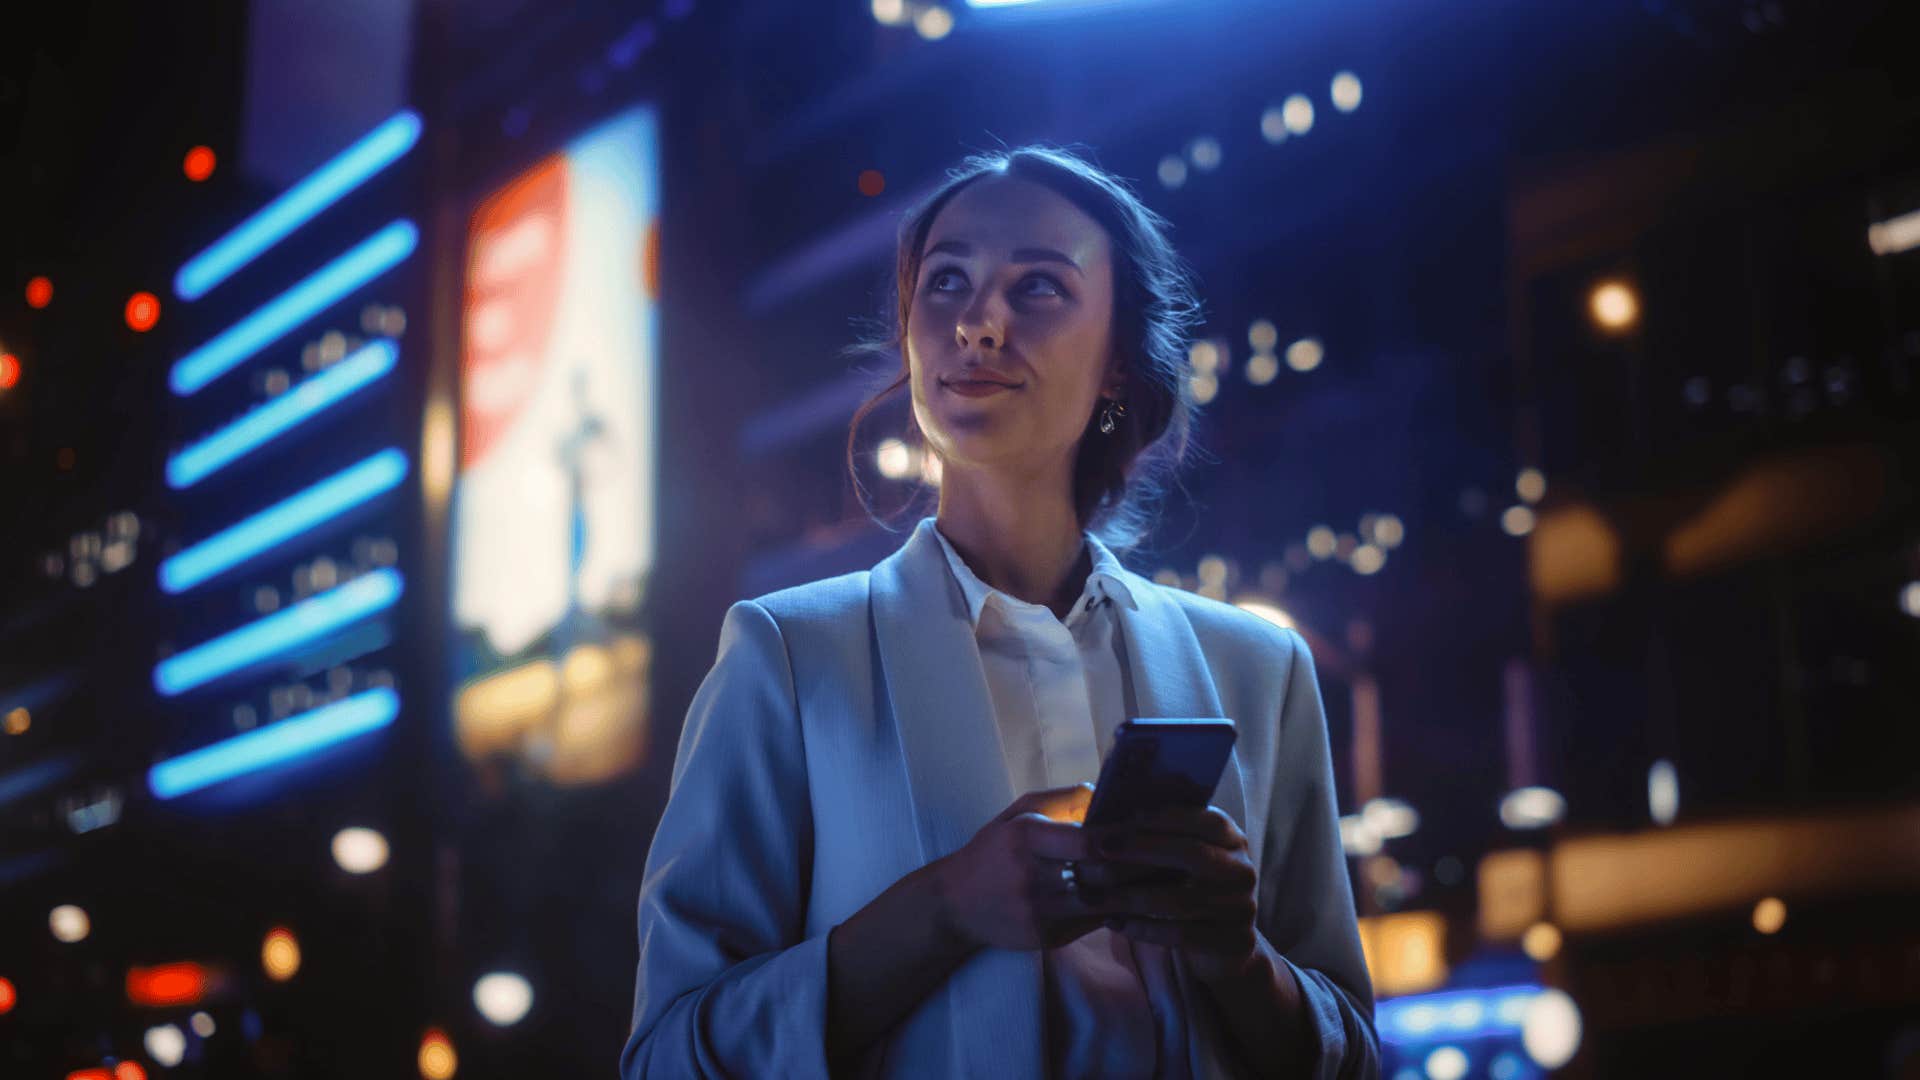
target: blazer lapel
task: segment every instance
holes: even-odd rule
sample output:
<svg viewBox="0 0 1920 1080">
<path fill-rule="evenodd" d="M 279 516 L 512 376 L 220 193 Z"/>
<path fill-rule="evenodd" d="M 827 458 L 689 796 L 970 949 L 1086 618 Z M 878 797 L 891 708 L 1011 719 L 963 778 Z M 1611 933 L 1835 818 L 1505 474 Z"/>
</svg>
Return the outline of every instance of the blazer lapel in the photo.
<svg viewBox="0 0 1920 1080">
<path fill-rule="evenodd" d="M 889 702 L 903 752 L 923 858 L 929 863 L 958 849 L 1014 799 L 978 649 L 963 597 L 946 564 L 929 519 L 922 522 L 902 549 L 876 567 L 870 578 L 874 630 Z M 1042 1077 L 1045 1070 L 1039 954 L 988 949 L 980 952 L 954 972 L 943 988 L 950 1023 L 952 1076 Z"/>
<path fill-rule="evenodd" d="M 1126 584 L 1138 608 L 1117 605 L 1127 648 L 1131 680 L 1141 718 L 1225 718 L 1204 654 L 1190 623 L 1177 601 L 1165 594 L 1162 587 L 1128 571 Z M 1231 753 L 1212 801 L 1244 829 L 1248 821 L 1238 748 Z"/>
</svg>

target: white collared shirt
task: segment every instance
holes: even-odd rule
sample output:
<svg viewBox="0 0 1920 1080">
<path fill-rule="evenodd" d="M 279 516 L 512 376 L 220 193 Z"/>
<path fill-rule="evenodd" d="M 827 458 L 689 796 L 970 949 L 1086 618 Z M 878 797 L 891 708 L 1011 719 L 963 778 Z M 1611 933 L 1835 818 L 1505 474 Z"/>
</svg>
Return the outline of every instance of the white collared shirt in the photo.
<svg viewBox="0 0 1920 1080">
<path fill-rule="evenodd" d="M 1094 781 L 1117 728 L 1134 708 L 1126 653 L 1114 605 L 1137 607 L 1112 553 L 1089 534 L 1085 538 L 1092 566 L 1082 593 L 1062 621 L 1047 606 L 1023 602 L 982 582 L 936 527 L 936 535 L 971 615 L 1006 767 L 1015 794 Z M 1049 1073 L 1055 1077 L 1185 1077 L 1190 1075 L 1184 1010 L 1166 950 L 1133 943 L 1101 927 L 1043 957 L 1046 988 Z"/>
</svg>

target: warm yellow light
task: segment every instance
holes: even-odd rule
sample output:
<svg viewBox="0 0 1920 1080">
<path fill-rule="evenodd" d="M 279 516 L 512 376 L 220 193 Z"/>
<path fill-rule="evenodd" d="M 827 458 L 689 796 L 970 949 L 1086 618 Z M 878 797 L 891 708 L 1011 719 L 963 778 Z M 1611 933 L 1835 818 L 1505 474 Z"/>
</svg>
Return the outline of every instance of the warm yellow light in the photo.
<svg viewBox="0 0 1920 1080">
<path fill-rule="evenodd" d="M 1363 576 L 1371 575 L 1382 569 L 1386 560 L 1385 553 L 1379 548 L 1371 544 L 1360 544 L 1353 551 L 1349 560 L 1352 569 Z"/>
<path fill-rule="evenodd" d="M 1372 536 L 1374 542 L 1381 547 L 1387 549 L 1397 548 L 1404 540 L 1404 523 L 1394 514 L 1381 514 L 1375 521 Z"/>
<path fill-rule="evenodd" d="M 1215 342 L 1203 340 L 1195 342 L 1189 347 L 1189 363 L 1195 372 L 1213 374 L 1218 372 L 1222 362 L 1221 350 Z"/>
<path fill-rule="evenodd" d="M 1529 927 L 1522 937 L 1522 947 L 1526 955 L 1537 962 L 1545 963 L 1556 956 L 1562 945 L 1562 935 L 1559 929 L 1551 923 L 1541 922 Z"/>
<path fill-rule="evenodd" d="M 1281 110 L 1282 120 L 1287 131 L 1296 135 L 1304 135 L 1310 131 L 1314 122 L 1314 110 L 1311 100 L 1302 94 L 1296 94 L 1289 97 L 1283 102 Z"/>
<path fill-rule="evenodd" d="M 1291 617 L 1282 609 L 1258 597 L 1246 596 L 1234 600 L 1234 605 L 1281 628 L 1294 628 L 1295 624 Z"/>
<path fill-rule="evenodd" d="M 1196 575 L 1199 582 L 1208 585 L 1224 585 L 1229 571 L 1228 563 L 1218 555 L 1210 554 L 1202 557 L 1199 561 Z"/>
<path fill-rule="evenodd" d="M 1507 509 L 1502 515 L 1501 522 L 1503 530 L 1510 536 L 1519 537 L 1525 536 L 1533 530 L 1536 520 L 1533 510 L 1523 505 L 1516 505 Z"/>
<path fill-rule="evenodd" d="M 1337 539 L 1333 529 L 1324 525 L 1316 525 L 1308 532 L 1306 543 L 1308 551 L 1314 558 L 1323 560 L 1333 556 L 1337 546 Z"/>
<path fill-rule="evenodd" d="M 421 435 L 421 473 L 423 493 L 432 511 L 437 514 L 444 511 L 453 485 L 457 453 L 454 410 L 451 402 L 443 394 L 430 401 L 424 411 Z"/>
<path fill-rule="evenodd" d="M 1755 906 L 1752 913 L 1752 924 L 1759 933 L 1770 935 L 1776 933 L 1783 927 L 1787 914 L 1785 903 L 1776 897 L 1768 897 L 1759 901 Z"/>
<path fill-rule="evenodd" d="M 1363 951 L 1376 991 L 1383 994 L 1398 995 L 1424 992 L 1444 984 L 1448 970 L 1445 948 L 1447 922 L 1444 915 L 1429 910 L 1363 917 L 1358 920 Z"/>
<path fill-rule="evenodd" d="M 1248 359 L 1245 368 L 1245 374 L 1249 383 L 1256 386 L 1263 386 L 1272 382 L 1277 376 L 1279 369 L 1279 359 L 1273 352 L 1257 352 Z"/>
<path fill-rule="evenodd" d="M 61 942 L 71 944 L 84 940 L 90 933 L 91 925 L 90 918 L 85 910 L 75 905 L 68 904 L 55 907 L 50 913 L 49 924 L 53 935 Z"/>
<path fill-rule="evenodd" d="M 1314 338 L 1305 338 L 1292 343 L 1286 351 L 1286 359 L 1289 367 L 1298 372 L 1308 372 L 1318 367 L 1324 361 L 1324 348 L 1321 342 Z"/>
<path fill-rule="evenodd" d="M 17 707 L 7 712 L 4 722 L 4 730 L 9 735 L 21 735 L 29 730 L 31 723 L 30 712 L 24 707 Z"/>
<path fill-rule="evenodd" d="M 614 663 L 607 649 L 600 646 L 583 644 L 570 649 L 562 663 L 562 683 L 569 694 L 582 694 L 594 691 L 607 681 L 614 669 Z"/>
<path fill-rule="evenodd" d="M 917 31 L 924 39 L 931 41 L 939 40 L 950 34 L 954 24 L 953 15 L 942 6 L 934 5 L 920 10 L 914 17 L 914 24 Z"/>
<path fill-rule="evenodd" d="M 1341 71 L 1333 77 L 1330 87 L 1332 101 L 1338 110 L 1349 114 L 1359 107 L 1363 94 L 1363 88 L 1359 78 L 1349 71 Z"/>
<path fill-rule="evenodd" d="M 336 863 L 347 872 L 359 875 L 373 873 L 386 865 L 390 854 L 388 844 L 384 836 L 376 830 L 363 827 L 350 827 L 341 830 L 334 835 L 331 846 Z"/>
<path fill-rule="evenodd" d="M 1528 503 L 1536 503 L 1544 496 L 1546 489 L 1546 480 L 1543 473 L 1537 468 L 1529 467 L 1521 470 L 1516 479 L 1516 490 L 1520 497 Z"/>
<path fill-rule="evenodd" d="M 903 0 L 872 0 L 871 8 L 874 19 L 883 25 L 894 26 L 904 25 L 909 19 Z"/>
<path fill-rule="evenodd" d="M 298 943 L 291 931 L 284 927 L 274 927 L 265 937 L 262 948 L 262 966 L 269 978 L 277 982 L 284 982 L 292 978 L 299 970 L 301 959 Z"/>
<path fill-rule="evenodd" d="M 1589 312 L 1596 324 L 1603 330 L 1615 333 L 1624 332 L 1637 324 L 1640 313 L 1639 297 L 1630 286 L 1621 281 L 1607 281 L 1594 286 L 1589 297 Z"/>
<path fill-rule="evenodd" d="M 1194 400 L 1197 404 L 1204 405 L 1209 403 L 1216 397 L 1219 386 L 1217 377 L 1208 373 L 1195 373 L 1191 378 L 1191 386 Z"/>
<path fill-rule="evenodd" d="M 458 1063 L 454 1048 L 444 1032 L 437 1028 L 429 1028 L 424 1035 L 418 1053 L 418 1067 L 423 1080 L 450 1080 L 456 1073 Z"/>
<path fill-rule="evenodd" d="M 1258 352 L 1271 352 L 1277 346 L 1278 334 L 1275 324 L 1265 318 L 1255 320 L 1250 326 L 1248 336 L 1250 345 Z"/>
</svg>

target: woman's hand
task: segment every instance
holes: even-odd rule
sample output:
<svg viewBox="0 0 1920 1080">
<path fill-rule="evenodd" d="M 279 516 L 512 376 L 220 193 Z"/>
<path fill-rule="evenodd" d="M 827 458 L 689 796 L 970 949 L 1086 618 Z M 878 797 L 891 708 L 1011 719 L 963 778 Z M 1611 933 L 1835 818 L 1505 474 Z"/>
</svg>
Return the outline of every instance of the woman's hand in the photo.
<svg viewBox="0 0 1920 1080">
<path fill-rule="evenodd" d="M 1207 983 L 1239 976 L 1257 962 L 1260 940 L 1256 928 L 1256 873 L 1249 856 L 1246 836 L 1227 814 L 1214 806 L 1203 809 L 1168 809 L 1126 824 L 1094 831 L 1098 855 L 1116 869 L 1127 867 L 1181 871 L 1182 880 L 1121 883 L 1103 891 L 1096 908 L 1107 915 L 1106 925 L 1135 940 L 1176 948 L 1183 954 L 1194 977 Z"/>
<path fill-rule="evenodd" d="M 1061 876 L 1065 862 L 1089 859 L 1088 833 L 1080 826 L 1091 795 L 1091 786 L 1083 784 L 1024 794 L 978 832 L 965 846 L 935 863 L 943 919 L 950 930 L 972 946 L 1029 951 L 1065 945 L 1101 925 L 1104 916 L 1090 908 Z"/>
</svg>

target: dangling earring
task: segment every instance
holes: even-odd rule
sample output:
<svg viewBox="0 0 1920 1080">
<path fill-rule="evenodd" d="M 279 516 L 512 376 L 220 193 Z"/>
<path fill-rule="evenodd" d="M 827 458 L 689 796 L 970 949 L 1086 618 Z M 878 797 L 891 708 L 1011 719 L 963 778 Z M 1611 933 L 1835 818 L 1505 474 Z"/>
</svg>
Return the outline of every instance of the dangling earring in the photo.
<svg viewBox="0 0 1920 1080">
<path fill-rule="evenodd" d="M 1115 431 L 1117 419 L 1123 418 L 1128 414 L 1125 405 L 1116 399 L 1109 399 L 1101 414 L 1099 422 L 1099 429 L 1102 434 L 1110 435 Z"/>
</svg>

